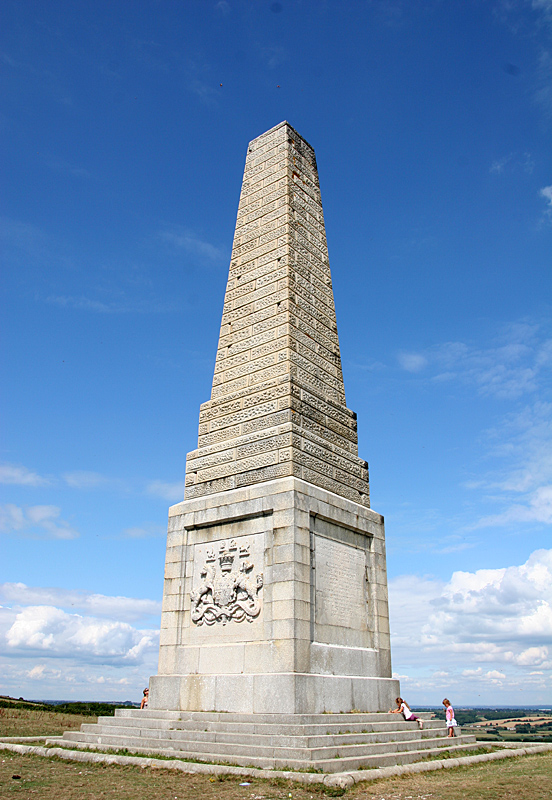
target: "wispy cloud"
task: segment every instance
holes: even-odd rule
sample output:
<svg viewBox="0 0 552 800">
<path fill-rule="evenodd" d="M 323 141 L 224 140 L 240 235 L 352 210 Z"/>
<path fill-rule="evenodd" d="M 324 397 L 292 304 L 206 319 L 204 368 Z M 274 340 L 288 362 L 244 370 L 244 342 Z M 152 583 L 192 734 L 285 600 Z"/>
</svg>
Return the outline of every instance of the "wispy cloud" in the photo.
<svg viewBox="0 0 552 800">
<path fill-rule="evenodd" d="M 548 221 L 552 221 L 552 184 L 540 189 L 539 194 L 540 197 L 544 198 L 546 203 L 546 207 L 544 212 L 544 216 Z"/>
<path fill-rule="evenodd" d="M 489 170 L 492 173 L 498 174 L 502 174 L 507 164 L 512 160 L 513 154 L 510 154 L 497 160 L 494 160 Z"/>
<path fill-rule="evenodd" d="M 199 238 L 192 232 L 180 226 L 171 226 L 166 228 L 159 233 L 159 238 L 163 241 L 177 248 L 182 249 L 192 254 L 213 262 L 221 262 L 225 257 L 225 251 Z"/>
<path fill-rule="evenodd" d="M 51 484 L 51 480 L 35 473 L 23 466 L 11 464 L 4 464 L 0 466 L 0 483 L 21 485 L 38 487 L 39 486 L 46 486 Z"/>
<path fill-rule="evenodd" d="M 147 538 L 165 536 L 166 531 L 163 526 L 153 523 L 124 529 L 122 534 L 124 538 L 144 539 Z"/>
<path fill-rule="evenodd" d="M 36 226 L 26 222 L 5 217 L 0 217 L 0 239 L 3 243 L 3 258 L 18 265 L 23 264 L 42 265 L 46 260 L 54 261 L 58 264 L 67 265 L 68 261 L 66 253 L 42 230 Z"/>
<path fill-rule="evenodd" d="M 532 0 L 532 8 L 543 13 L 545 19 L 550 23 L 552 23 L 552 0 Z"/>
<path fill-rule="evenodd" d="M 76 472 L 65 473 L 63 477 L 69 487 L 83 489 L 95 488 L 99 486 L 103 486 L 109 481 L 106 477 L 98 473 L 90 471 L 74 471 Z"/>
<path fill-rule="evenodd" d="M 552 338 L 548 338 L 538 325 L 521 322 L 508 326 L 494 344 L 487 348 L 480 348 L 470 343 L 458 342 L 446 342 L 421 351 L 401 352 L 397 355 L 399 366 L 408 372 L 429 374 L 432 380 L 441 382 L 459 380 L 475 387 L 480 394 L 508 398 L 517 398 L 537 390 L 542 373 L 552 365 Z"/>
<path fill-rule="evenodd" d="M 122 493 L 127 493 L 134 490 L 132 481 L 104 475 L 93 471 L 78 470 L 64 473 L 63 478 L 68 487 L 78 490 L 101 490 L 114 491 Z"/>
<path fill-rule="evenodd" d="M 268 68 L 272 70 L 284 63 L 288 60 L 288 55 L 286 50 L 280 46 L 270 46 L 261 48 L 260 52 L 261 58 Z"/>
<path fill-rule="evenodd" d="M 64 308 L 68 308 L 105 314 L 138 314 L 167 313 L 176 309 L 176 305 L 170 303 L 158 302 L 149 298 L 134 299 L 125 297 L 107 300 L 100 300 L 82 295 L 78 296 L 62 295 L 50 295 L 44 298 L 44 302 Z"/>
<path fill-rule="evenodd" d="M 493 428 L 487 431 L 481 443 L 487 448 L 486 458 L 499 463 L 494 471 L 480 477 L 472 488 L 485 491 L 500 509 L 499 513 L 482 516 L 472 527 L 477 528 L 511 524 L 523 522 L 552 523 L 552 403 L 538 401 L 517 411 L 507 415 Z"/>
<path fill-rule="evenodd" d="M 185 481 L 173 482 L 164 482 L 159 480 L 155 480 L 147 485 L 147 492 L 151 494 L 172 502 L 177 502 L 184 499 Z"/>
<path fill-rule="evenodd" d="M 161 611 L 161 603 L 153 600 L 118 596 L 109 596 L 77 590 L 70 590 L 58 588 L 30 587 L 21 582 L 0 584 L 0 596 L 2 603 L 8 603 L 20 606 L 38 605 L 43 606 L 51 606 L 74 611 L 78 610 L 84 611 L 97 617 L 110 617 L 129 622 L 151 616 L 157 616 Z"/>
<path fill-rule="evenodd" d="M 413 373 L 421 372 L 428 364 L 428 360 L 424 354 L 404 352 L 399 353 L 397 357 L 400 366 L 406 371 Z"/>
<path fill-rule="evenodd" d="M 0 507 L 0 531 L 6 533 L 23 533 L 27 535 L 43 537 L 45 534 L 48 538 L 61 539 L 76 539 L 80 534 L 71 524 L 60 518 L 61 509 L 52 505 L 38 505 L 22 508 L 13 504 L 6 504 Z"/>
<path fill-rule="evenodd" d="M 535 163 L 532 156 L 528 151 L 521 154 L 511 153 L 493 161 L 489 170 L 491 174 L 501 175 L 508 171 L 522 171 L 531 175 L 535 167 Z"/>
<path fill-rule="evenodd" d="M 482 517 L 473 527 L 476 528 L 486 527 L 505 526 L 515 523 L 523 522 L 552 523 L 552 485 L 540 487 L 527 495 L 526 503 L 514 503 L 501 513 Z"/>
</svg>

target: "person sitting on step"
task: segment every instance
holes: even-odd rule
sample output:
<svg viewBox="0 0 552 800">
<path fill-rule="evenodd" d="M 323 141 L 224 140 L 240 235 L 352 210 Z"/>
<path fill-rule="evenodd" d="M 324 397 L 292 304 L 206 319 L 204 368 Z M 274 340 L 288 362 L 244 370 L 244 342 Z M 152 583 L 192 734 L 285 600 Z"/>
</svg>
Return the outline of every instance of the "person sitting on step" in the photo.
<svg viewBox="0 0 552 800">
<path fill-rule="evenodd" d="M 390 709 L 388 713 L 401 713 L 406 721 L 417 721 L 421 731 L 423 728 L 423 721 L 416 716 L 411 710 L 408 704 L 400 697 L 396 697 L 397 709 Z"/>
</svg>

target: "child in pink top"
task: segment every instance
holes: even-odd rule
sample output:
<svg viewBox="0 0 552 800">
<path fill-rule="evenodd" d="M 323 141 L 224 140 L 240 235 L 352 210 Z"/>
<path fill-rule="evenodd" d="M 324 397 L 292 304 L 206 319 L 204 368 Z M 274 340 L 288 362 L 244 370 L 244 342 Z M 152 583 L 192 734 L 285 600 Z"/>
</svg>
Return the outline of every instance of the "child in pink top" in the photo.
<svg viewBox="0 0 552 800">
<path fill-rule="evenodd" d="M 454 710 L 449 700 L 446 697 L 442 702 L 445 707 L 446 724 L 448 731 L 448 737 L 454 738 L 455 734 L 454 729 L 457 725 L 454 715 Z"/>
</svg>

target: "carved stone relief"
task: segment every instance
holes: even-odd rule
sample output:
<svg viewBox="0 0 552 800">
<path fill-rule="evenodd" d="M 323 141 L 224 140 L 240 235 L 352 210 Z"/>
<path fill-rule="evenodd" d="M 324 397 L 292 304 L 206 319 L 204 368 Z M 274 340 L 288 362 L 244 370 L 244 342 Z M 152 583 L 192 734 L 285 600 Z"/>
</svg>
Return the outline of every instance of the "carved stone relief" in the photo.
<svg viewBox="0 0 552 800">
<path fill-rule="evenodd" d="M 245 621 L 251 622 L 260 615 L 261 607 L 260 591 L 263 585 L 263 573 L 255 571 L 255 565 L 251 560 L 251 545 L 241 537 L 238 543 L 238 539 L 222 540 L 196 549 L 196 562 L 199 557 L 194 578 L 194 586 L 190 594 L 191 602 L 191 619 L 197 626 L 206 625 L 210 626 L 220 623 L 225 626 L 230 620 L 238 623 Z"/>
</svg>

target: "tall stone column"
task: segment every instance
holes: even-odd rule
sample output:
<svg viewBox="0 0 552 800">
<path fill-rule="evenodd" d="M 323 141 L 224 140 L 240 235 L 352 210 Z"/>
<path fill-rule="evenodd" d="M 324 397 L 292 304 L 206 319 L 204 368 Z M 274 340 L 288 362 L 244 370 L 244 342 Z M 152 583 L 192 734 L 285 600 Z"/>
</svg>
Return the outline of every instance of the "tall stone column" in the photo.
<svg viewBox="0 0 552 800">
<path fill-rule="evenodd" d="M 247 155 L 219 339 L 211 397 L 200 409 L 198 448 L 187 456 L 185 500 L 170 508 L 158 676 L 151 678 L 150 707 L 159 709 L 232 711 L 247 713 L 318 713 L 323 711 L 386 710 L 399 692 L 391 674 L 383 517 L 370 509 L 367 463 L 358 456 L 356 414 L 346 408 L 333 294 L 314 149 L 285 121 L 250 143 Z"/>
</svg>

